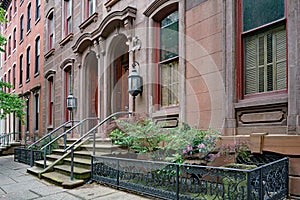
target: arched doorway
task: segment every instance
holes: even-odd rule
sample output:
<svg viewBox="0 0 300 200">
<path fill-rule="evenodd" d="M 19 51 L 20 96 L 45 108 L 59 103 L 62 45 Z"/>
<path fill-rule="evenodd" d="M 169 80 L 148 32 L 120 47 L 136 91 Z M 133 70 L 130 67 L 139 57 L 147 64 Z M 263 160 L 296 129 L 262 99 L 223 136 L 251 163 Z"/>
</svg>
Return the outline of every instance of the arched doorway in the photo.
<svg viewBox="0 0 300 200">
<path fill-rule="evenodd" d="M 111 92 L 112 90 L 111 97 L 111 111 L 112 113 L 120 111 L 124 111 L 128 110 L 129 106 L 128 82 L 129 60 L 128 46 L 126 44 L 127 39 L 126 36 L 122 35 L 118 35 L 115 39 L 112 53 L 111 76 Z"/>
<path fill-rule="evenodd" d="M 85 60 L 85 68 L 86 72 L 85 75 L 85 79 L 86 87 L 84 88 L 85 92 L 85 95 L 83 101 L 85 105 L 84 106 L 86 109 L 85 117 L 97 117 L 98 115 L 98 61 L 95 52 L 91 51 L 86 55 Z"/>
</svg>

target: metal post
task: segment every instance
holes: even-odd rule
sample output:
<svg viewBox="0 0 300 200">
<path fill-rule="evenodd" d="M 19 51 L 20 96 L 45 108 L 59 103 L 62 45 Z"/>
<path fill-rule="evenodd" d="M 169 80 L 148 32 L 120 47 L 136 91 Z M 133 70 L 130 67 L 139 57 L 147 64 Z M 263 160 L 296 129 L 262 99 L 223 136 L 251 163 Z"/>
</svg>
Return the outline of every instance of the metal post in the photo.
<svg viewBox="0 0 300 200">
<path fill-rule="evenodd" d="M 176 199 L 179 200 L 179 166 L 177 163 L 176 168 Z"/>
<path fill-rule="evenodd" d="M 47 156 L 46 151 L 48 149 L 44 148 L 44 170 L 46 167 L 46 154 Z"/>
<path fill-rule="evenodd" d="M 74 148 L 72 145 L 71 152 L 71 156 L 70 154 L 71 158 L 71 176 L 70 180 L 73 181 L 74 179 Z"/>
<path fill-rule="evenodd" d="M 93 131 L 93 156 L 95 156 L 95 145 L 96 135 L 96 131 L 97 130 Z"/>
<path fill-rule="evenodd" d="M 31 147 L 31 150 L 30 148 L 31 152 L 30 165 L 30 167 L 33 167 L 33 147 Z"/>
<path fill-rule="evenodd" d="M 261 167 L 260 169 L 260 176 L 259 174 L 260 178 L 260 182 L 259 195 L 260 200 L 263 200 L 264 198 L 264 193 L 263 195 L 264 188 L 262 187 L 264 187 L 263 183 L 263 179 L 262 174 L 263 176 L 262 169 Z"/>
<path fill-rule="evenodd" d="M 135 101 L 136 97 L 134 95 L 133 97 L 133 104 L 132 109 L 133 115 L 135 112 Z"/>
<path fill-rule="evenodd" d="M 66 145 L 67 141 L 67 136 L 68 135 L 64 134 L 64 150 L 66 149 L 67 143 Z"/>
<path fill-rule="evenodd" d="M 48 145 L 49 154 L 51 154 L 51 145 Z M 51 141 L 51 135 L 49 135 L 49 142 L 48 143 L 52 142 Z"/>
</svg>

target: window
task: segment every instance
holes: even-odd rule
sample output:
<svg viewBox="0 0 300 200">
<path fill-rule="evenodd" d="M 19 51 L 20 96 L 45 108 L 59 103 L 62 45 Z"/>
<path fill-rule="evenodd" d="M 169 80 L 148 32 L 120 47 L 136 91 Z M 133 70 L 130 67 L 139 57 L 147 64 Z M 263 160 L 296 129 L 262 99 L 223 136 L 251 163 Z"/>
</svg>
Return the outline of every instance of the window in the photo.
<svg viewBox="0 0 300 200">
<path fill-rule="evenodd" d="M 40 14 L 41 0 L 36 0 L 36 12 L 35 15 L 36 13 L 35 18 L 36 22 L 40 17 Z"/>
<path fill-rule="evenodd" d="M 12 55 L 11 54 L 11 36 L 9 36 L 8 41 L 8 56 Z"/>
<path fill-rule="evenodd" d="M 14 0 L 14 13 L 18 12 L 17 11 L 17 0 Z"/>
<path fill-rule="evenodd" d="M 8 70 L 7 80 L 10 85 L 11 85 L 11 70 Z M 12 88 L 8 88 L 8 93 L 10 93 L 11 89 Z"/>
<path fill-rule="evenodd" d="M 16 49 L 16 28 L 14 28 L 13 33 L 13 49 Z"/>
<path fill-rule="evenodd" d="M 72 72 L 71 67 L 67 67 L 65 70 L 65 102 L 67 102 L 67 99 L 68 95 L 72 94 Z M 69 109 L 68 111 L 67 106 L 65 103 L 65 119 L 66 121 L 70 120 L 70 116 L 69 116 L 70 114 Z"/>
<path fill-rule="evenodd" d="M 9 22 L 13 21 L 12 20 L 12 5 L 9 9 Z"/>
<path fill-rule="evenodd" d="M 30 47 L 28 47 L 26 51 L 26 81 L 29 81 L 30 77 Z"/>
<path fill-rule="evenodd" d="M 65 20 L 64 18 L 65 22 L 65 36 L 66 36 L 72 32 L 72 0 L 65 0 L 64 3 L 64 14 Z"/>
<path fill-rule="evenodd" d="M 22 85 L 23 83 L 23 55 L 20 55 L 19 62 L 19 85 Z"/>
<path fill-rule="evenodd" d="M 6 79 L 7 75 L 5 73 L 4 78 L 4 82 L 7 82 L 7 77 Z M 6 88 L 8 87 L 4 87 L 4 92 L 6 92 Z"/>
<path fill-rule="evenodd" d="M 52 50 L 50 49 L 54 48 L 54 26 L 53 11 L 48 17 L 48 50 Z"/>
<path fill-rule="evenodd" d="M 90 17 L 94 12 L 95 14 L 96 2 L 95 0 L 85 0 L 85 14 L 86 12 L 85 16 L 86 18 Z"/>
<path fill-rule="evenodd" d="M 39 120 L 40 108 L 39 108 L 40 106 L 39 93 L 37 93 L 34 95 L 34 99 L 35 103 L 34 101 L 35 106 L 34 111 L 35 109 L 35 129 L 36 131 L 39 130 Z"/>
<path fill-rule="evenodd" d="M 7 44 L 5 44 L 4 49 L 5 50 L 4 55 L 4 60 L 7 60 Z"/>
<path fill-rule="evenodd" d="M 21 42 L 24 38 L 24 15 L 22 15 L 20 19 L 20 40 Z"/>
<path fill-rule="evenodd" d="M 31 27 L 31 3 L 30 3 L 27 8 L 27 32 L 30 31 Z"/>
<path fill-rule="evenodd" d="M 179 42 L 178 37 L 178 11 L 175 11 L 164 18 L 159 22 L 160 26 L 159 32 L 160 40 L 159 39 L 160 44 L 159 51 L 159 77 L 160 83 L 159 94 L 158 103 L 163 107 L 176 106 L 179 104 L 178 95 L 178 88 L 179 84 L 178 73 L 178 46 Z"/>
<path fill-rule="evenodd" d="M 243 51 L 244 59 L 242 63 L 244 77 L 242 77 L 243 83 L 243 91 L 241 97 L 253 94 L 259 94 L 276 91 L 286 90 L 287 82 L 286 36 L 285 15 L 284 11 L 285 9 L 285 0 L 280 0 L 276 1 L 270 0 L 263 0 L 257 1 L 247 0 L 243 0 L 241 6 L 240 11 L 242 15 L 242 23 L 239 24 L 240 28 L 241 39 L 242 39 L 240 43 L 243 43 Z"/>
<path fill-rule="evenodd" d="M 16 88 L 16 64 L 14 64 L 13 67 L 13 80 L 12 84 L 14 89 Z"/>
<path fill-rule="evenodd" d="M 35 41 L 35 69 L 34 73 L 37 74 L 39 72 L 40 64 L 40 36 L 38 36 Z"/>
<path fill-rule="evenodd" d="M 30 99 L 29 96 L 26 102 L 26 126 L 25 131 L 28 132 L 29 131 L 30 121 Z"/>
<path fill-rule="evenodd" d="M 50 77 L 48 80 L 48 89 L 49 87 L 48 94 L 48 125 L 51 126 L 53 125 L 54 113 L 53 111 L 54 107 L 53 108 L 54 104 L 54 92 L 53 77 Z"/>
</svg>

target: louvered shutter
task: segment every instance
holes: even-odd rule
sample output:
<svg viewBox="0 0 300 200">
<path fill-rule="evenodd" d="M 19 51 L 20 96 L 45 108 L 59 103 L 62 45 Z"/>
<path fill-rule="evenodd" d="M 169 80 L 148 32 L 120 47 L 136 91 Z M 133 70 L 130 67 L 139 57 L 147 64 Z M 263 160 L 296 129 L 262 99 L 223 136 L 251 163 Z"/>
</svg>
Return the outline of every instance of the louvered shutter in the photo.
<svg viewBox="0 0 300 200">
<path fill-rule="evenodd" d="M 256 73 L 257 67 L 257 52 L 256 37 L 248 37 L 250 38 L 246 38 L 245 43 L 245 94 L 247 94 L 256 93 L 257 91 L 256 84 L 257 86 L 257 71 Z"/>
<path fill-rule="evenodd" d="M 286 89 L 286 83 L 287 79 L 286 78 L 286 67 L 287 69 L 286 62 L 286 31 L 284 30 L 280 30 L 280 31 L 276 33 L 276 73 L 277 90 L 281 90 Z"/>
</svg>

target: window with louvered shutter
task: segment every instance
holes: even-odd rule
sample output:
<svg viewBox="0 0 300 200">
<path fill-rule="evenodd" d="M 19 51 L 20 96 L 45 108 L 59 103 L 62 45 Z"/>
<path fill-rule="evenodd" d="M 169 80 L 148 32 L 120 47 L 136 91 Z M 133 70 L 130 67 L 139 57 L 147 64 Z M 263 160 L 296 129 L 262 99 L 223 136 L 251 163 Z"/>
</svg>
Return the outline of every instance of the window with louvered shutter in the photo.
<svg viewBox="0 0 300 200">
<path fill-rule="evenodd" d="M 260 34 L 244 38 L 245 46 L 245 61 L 244 65 L 245 85 L 245 95 L 257 93 L 270 92 L 268 91 L 286 90 L 286 32 L 285 27 L 280 27 Z"/>
</svg>

